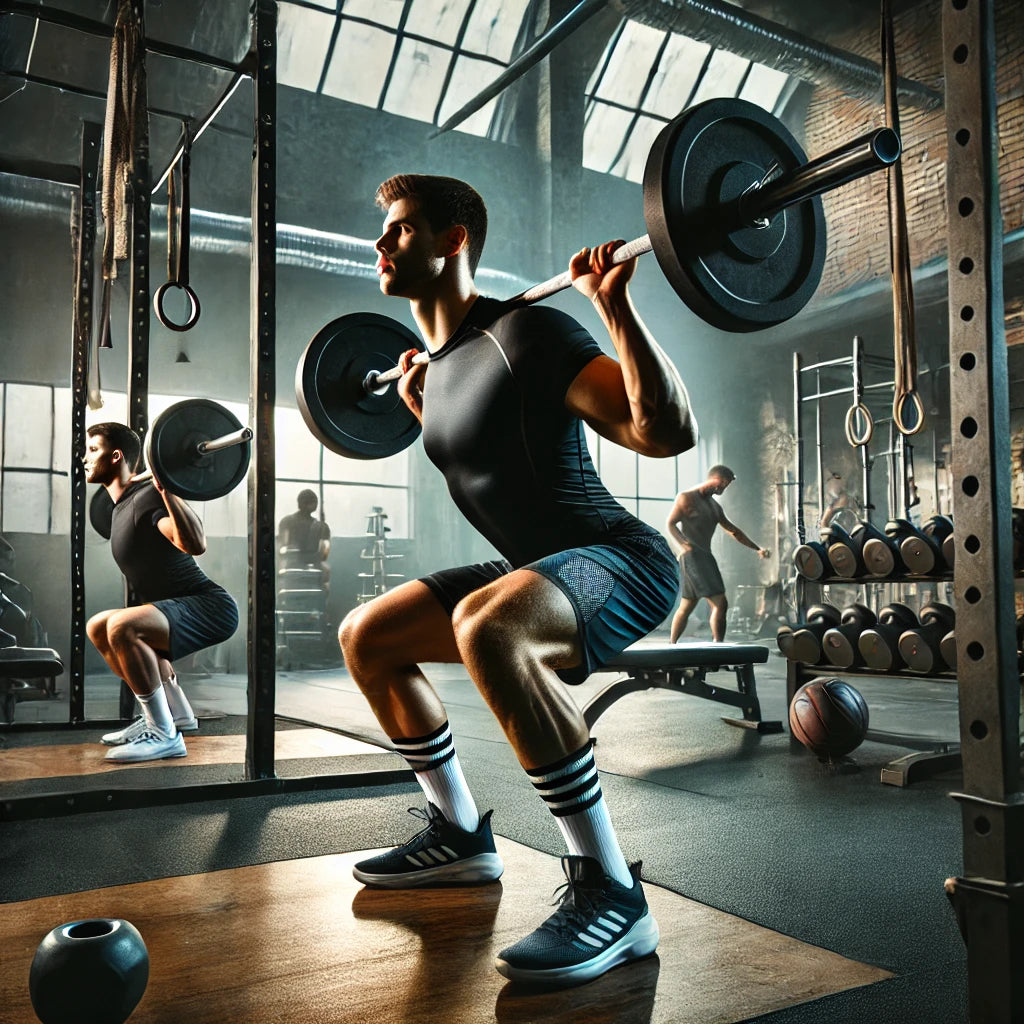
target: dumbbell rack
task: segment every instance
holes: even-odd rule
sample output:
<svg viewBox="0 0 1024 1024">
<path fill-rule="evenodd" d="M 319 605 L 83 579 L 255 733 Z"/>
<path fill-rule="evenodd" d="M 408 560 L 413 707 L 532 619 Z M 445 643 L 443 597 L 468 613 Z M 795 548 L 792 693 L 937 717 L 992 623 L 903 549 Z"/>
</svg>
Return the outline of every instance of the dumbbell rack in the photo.
<svg viewBox="0 0 1024 1024">
<path fill-rule="evenodd" d="M 401 554 L 389 554 L 386 550 L 387 533 L 391 530 L 384 522 L 388 517 L 381 506 L 374 506 L 368 518 L 366 536 L 374 538 L 369 547 L 361 552 L 360 558 L 371 562 L 368 572 L 359 572 L 360 592 L 357 597 L 357 603 L 364 603 L 384 593 L 388 590 L 390 580 L 405 579 L 403 574 L 387 572 L 387 564 L 390 560 L 402 558 Z"/>
<path fill-rule="evenodd" d="M 869 729 L 865 739 L 910 748 L 918 752 L 894 760 L 882 768 L 880 781 L 886 784 L 904 787 L 942 772 L 959 769 L 962 765 L 959 742 L 944 742 L 933 737 L 894 733 Z M 862 668 L 842 668 L 829 664 L 812 665 L 787 660 L 787 708 L 791 703 L 797 690 L 812 679 L 822 677 L 900 678 L 926 681 L 957 682 L 956 671 L 925 673 L 907 671 L 885 672 Z M 852 578 L 828 576 L 813 581 L 797 576 L 797 603 L 800 610 L 805 611 L 807 607 L 805 592 L 807 584 L 826 585 L 921 584 L 953 583 L 952 572 L 933 574 L 903 574 L 886 577 Z M 803 752 L 804 748 L 791 734 L 790 740 L 791 750 Z"/>
</svg>

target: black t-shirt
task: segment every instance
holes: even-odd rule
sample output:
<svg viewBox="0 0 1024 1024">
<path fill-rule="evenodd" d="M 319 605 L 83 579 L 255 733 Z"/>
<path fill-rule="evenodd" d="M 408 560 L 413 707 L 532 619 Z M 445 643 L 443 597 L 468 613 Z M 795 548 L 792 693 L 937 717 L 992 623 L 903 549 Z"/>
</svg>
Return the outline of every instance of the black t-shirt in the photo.
<svg viewBox="0 0 1024 1024">
<path fill-rule="evenodd" d="M 135 597 L 142 603 L 200 593 L 218 587 L 201 570 L 192 556 L 174 546 L 158 529 L 157 522 L 168 514 L 163 499 L 151 482 L 143 481 L 131 485 L 113 507 L 110 540 L 114 560 L 125 577 Z"/>
<path fill-rule="evenodd" d="M 479 297 L 451 339 L 430 358 L 424 383 L 423 438 L 426 454 L 445 476 L 452 498 L 469 521 L 515 568 L 567 548 L 606 542 L 619 535 L 650 531 L 614 500 L 599 479 L 589 455 L 582 422 L 565 408 L 565 396 L 575 377 L 602 351 L 587 331 L 569 315 L 551 308 L 521 305 Z"/>
</svg>

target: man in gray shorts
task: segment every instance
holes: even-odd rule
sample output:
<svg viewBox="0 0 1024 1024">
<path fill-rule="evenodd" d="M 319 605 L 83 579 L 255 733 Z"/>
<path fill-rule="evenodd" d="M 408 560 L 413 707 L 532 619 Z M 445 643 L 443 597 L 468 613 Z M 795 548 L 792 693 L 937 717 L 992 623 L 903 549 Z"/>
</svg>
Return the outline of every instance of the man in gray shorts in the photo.
<svg viewBox="0 0 1024 1024">
<path fill-rule="evenodd" d="M 703 483 L 678 494 L 667 522 L 668 535 L 675 540 L 680 550 L 681 601 L 671 624 L 670 637 L 672 643 L 676 643 L 685 630 L 689 617 L 700 598 L 706 598 L 711 608 L 709 624 L 714 642 L 724 641 L 728 605 L 724 584 L 717 562 L 711 551 L 711 543 L 715 530 L 719 525 L 740 543 L 756 551 L 760 558 L 767 559 L 771 553 L 754 542 L 738 527 L 729 521 L 715 496 L 721 495 L 735 478 L 734 472 L 723 464 L 710 467 Z"/>
</svg>

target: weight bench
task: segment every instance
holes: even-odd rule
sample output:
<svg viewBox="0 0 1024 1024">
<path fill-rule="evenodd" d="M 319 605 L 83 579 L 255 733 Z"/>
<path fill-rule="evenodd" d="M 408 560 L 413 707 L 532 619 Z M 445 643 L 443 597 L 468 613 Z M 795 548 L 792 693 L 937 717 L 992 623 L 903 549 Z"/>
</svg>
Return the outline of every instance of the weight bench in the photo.
<svg viewBox="0 0 1024 1024">
<path fill-rule="evenodd" d="M 46 648 L 27 648 L 16 646 L 0 647 L 0 700 L 4 719 L 9 723 L 13 721 L 16 704 L 21 700 L 46 699 L 53 695 L 55 677 L 63 673 L 64 667 L 57 650 Z M 28 683 L 28 679 L 48 681 L 48 685 L 35 685 Z"/>
<path fill-rule="evenodd" d="M 610 706 L 625 695 L 651 688 L 667 689 L 742 708 L 743 718 L 722 716 L 727 724 L 753 730 L 763 734 L 783 732 L 781 721 L 763 721 L 755 683 L 753 665 L 767 663 L 769 649 L 761 645 L 740 643 L 684 643 L 677 644 L 634 644 L 608 661 L 601 670 L 621 670 L 625 675 L 606 686 L 584 706 L 583 715 L 589 730 Z M 736 690 L 706 683 L 707 673 L 732 669 L 738 682 Z"/>
</svg>

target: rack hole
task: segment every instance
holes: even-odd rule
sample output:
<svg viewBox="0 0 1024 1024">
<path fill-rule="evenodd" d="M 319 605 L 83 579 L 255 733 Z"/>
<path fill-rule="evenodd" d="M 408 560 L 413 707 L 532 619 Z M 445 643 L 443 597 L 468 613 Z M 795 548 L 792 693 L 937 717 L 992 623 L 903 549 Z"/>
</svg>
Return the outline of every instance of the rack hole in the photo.
<svg viewBox="0 0 1024 1024">
<path fill-rule="evenodd" d="M 965 353 L 960 357 L 959 364 L 962 370 L 969 371 L 974 369 L 976 365 L 976 357 L 971 353 Z"/>
<path fill-rule="evenodd" d="M 953 60 L 959 64 L 963 64 L 967 61 L 969 54 L 969 50 L 966 44 L 960 44 L 953 50 Z"/>
<path fill-rule="evenodd" d="M 962 10 L 966 8 L 967 4 L 967 0 L 952 0 L 952 5 L 954 9 L 958 10 Z"/>
<path fill-rule="evenodd" d="M 966 589 L 964 596 L 966 601 L 970 604 L 976 604 L 981 598 L 981 591 L 976 587 L 972 585 Z"/>
<path fill-rule="evenodd" d="M 975 720 L 970 724 L 969 731 L 974 738 L 980 740 L 985 738 L 988 734 L 988 728 L 985 722 L 979 720 Z"/>
<path fill-rule="evenodd" d="M 962 217 L 967 217 L 974 211 L 974 201 L 969 197 L 964 197 L 959 200 L 958 207 L 958 211 Z"/>
<path fill-rule="evenodd" d="M 974 268 L 974 261 L 969 257 L 964 257 L 959 264 L 959 269 L 962 274 L 966 275 L 971 273 Z"/>
<path fill-rule="evenodd" d="M 980 642 L 972 641 L 967 646 L 966 650 L 969 657 L 974 661 L 980 661 L 984 656 L 985 651 L 984 647 Z"/>
<path fill-rule="evenodd" d="M 964 305 L 960 311 L 960 316 L 963 322 L 968 322 L 973 319 L 974 313 L 973 307 L 969 305 Z"/>
<path fill-rule="evenodd" d="M 971 554 L 975 554 L 980 550 L 981 546 L 979 538 L 975 535 L 971 534 L 964 540 L 964 547 L 967 552 Z"/>
<path fill-rule="evenodd" d="M 971 136 L 969 129 L 965 128 L 960 128 L 955 135 L 955 139 L 958 144 L 962 146 L 966 146 L 970 140 Z"/>
<path fill-rule="evenodd" d="M 963 436 L 967 438 L 972 438 L 977 434 L 978 426 L 977 421 L 968 416 L 961 422 L 960 429 Z"/>
<path fill-rule="evenodd" d="M 974 820 L 974 827 L 977 834 L 984 836 L 989 834 L 991 831 L 991 824 L 988 818 L 983 815 L 979 815 Z"/>
<path fill-rule="evenodd" d="M 961 486 L 963 491 L 967 496 L 972 497 L 978 493 L 980 486 L 977 476 L 969 475 L 963 479 Z"/>
</svg>

